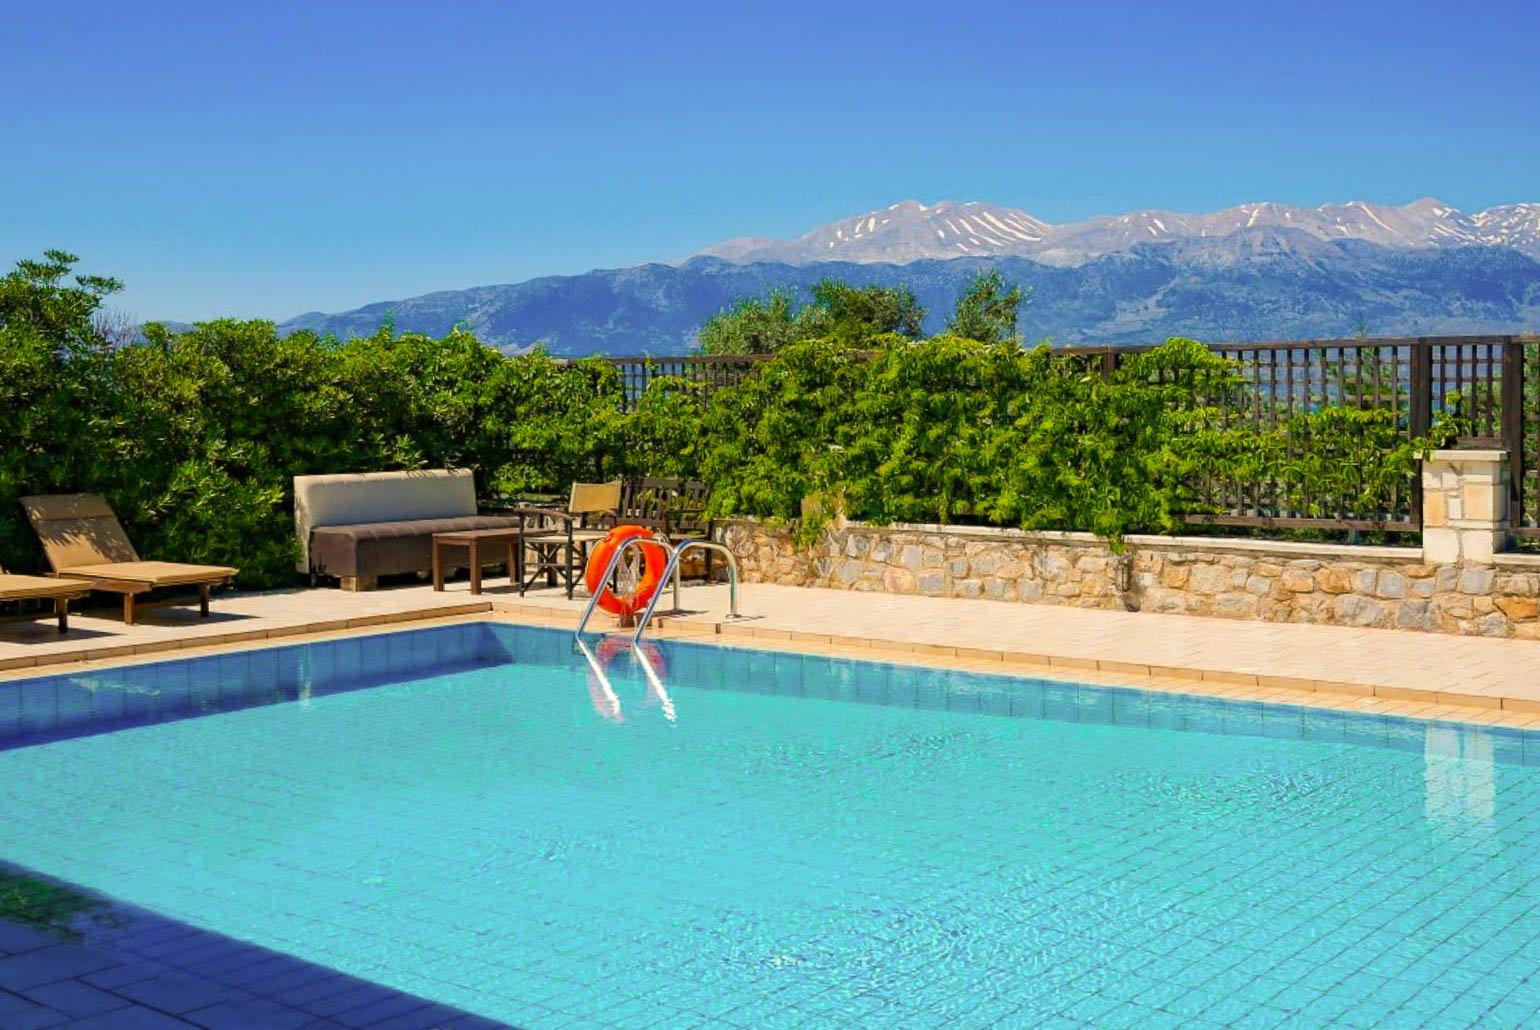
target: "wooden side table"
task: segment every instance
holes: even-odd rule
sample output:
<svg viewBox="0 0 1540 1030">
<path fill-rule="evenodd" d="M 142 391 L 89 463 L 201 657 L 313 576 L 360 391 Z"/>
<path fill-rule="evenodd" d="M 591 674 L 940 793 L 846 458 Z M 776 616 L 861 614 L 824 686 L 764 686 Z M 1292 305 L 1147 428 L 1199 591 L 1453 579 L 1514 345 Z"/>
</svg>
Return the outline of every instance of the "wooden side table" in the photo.
<svg viewBox="0 0 1540 1030">
<path fill-rule="evenodd" d="M 505 561 L 500 549 L 506 546 L 506 560 L 511 582 L 516 585 L 521 581 L 523 570 L 523 530 L 517 527 L 502 528 L 456 531 L 433 534 L 432 542 L 432 565 L 433 589 L 441 592 L 444 588 L 444 550 L 450 547 L 467 549 L 470 574 L 470 592 L 478 595 L 481 591 L 481 571 L 484 564 L 497 564 Z M 491 554 L 484 553 L 485 545 L 493 549 Z"/>
</svg>

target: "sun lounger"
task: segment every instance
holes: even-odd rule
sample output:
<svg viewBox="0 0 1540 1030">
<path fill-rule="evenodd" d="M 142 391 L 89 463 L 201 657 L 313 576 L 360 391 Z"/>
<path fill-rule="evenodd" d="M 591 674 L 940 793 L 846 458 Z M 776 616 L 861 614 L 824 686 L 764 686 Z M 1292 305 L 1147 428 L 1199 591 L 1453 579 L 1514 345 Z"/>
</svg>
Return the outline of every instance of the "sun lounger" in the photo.
<svg viewBox="0 0 1540 1030">
<path fill-rule="evenodd" d="M 31 600 L 52 600 L 60 634 L 68 631 L 68 604 L 70 600 L 86 595 L 92 588 L 77 582 L 50 577 L 10 574 L 0 567 L 0 602 Z"/>
<path fill-rule="evenodd" d="M 155 589 L 179 586 L 197 586 L 200 600 L 200 615 L 208 616 L 210 588 L 230 581 L 239 571 L 230 567 L 141 560 L 109 504 L 99 495 L 80 494 L 24 497 L 21 503 L 40 540 L 55 576 L 72 581 L 89 583 L 90 589 L 123 594 L 124 622 L 133 625 L 136 596 Z"/>
</svg>

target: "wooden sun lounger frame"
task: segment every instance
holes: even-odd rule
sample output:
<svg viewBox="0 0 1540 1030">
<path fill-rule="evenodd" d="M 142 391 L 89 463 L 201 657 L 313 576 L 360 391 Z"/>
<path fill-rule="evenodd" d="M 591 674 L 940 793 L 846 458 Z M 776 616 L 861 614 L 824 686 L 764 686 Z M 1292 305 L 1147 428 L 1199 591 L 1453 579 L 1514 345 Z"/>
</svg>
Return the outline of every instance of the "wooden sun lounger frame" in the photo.
<svg viewBox="0 0 1540 1030">
<path fill-rule="evenodd" d="M 89 584 L 89 589 L 122 594 L 124 624 L 134 625 L 137 596 L 160 587 L 193 586 L 198 587 L 200 616 L 208 617 L 211 588 L 230 582 L 239 571 L 232 567 L 142 561 L 105 498 L 92 494 L 26 496 L 20 501 L 41 542 L 55 577 Z"/>
<path fill-rule="evenodd" d="M 49 577 L 10 574 L 0 567 L 0 602 L 31 600 L 52 600 L 57 621 L 58 632 L 62 634 L 68 631 L 69 602 L 89 593 L 91 588 L 87 585 Z"/>
</svg>

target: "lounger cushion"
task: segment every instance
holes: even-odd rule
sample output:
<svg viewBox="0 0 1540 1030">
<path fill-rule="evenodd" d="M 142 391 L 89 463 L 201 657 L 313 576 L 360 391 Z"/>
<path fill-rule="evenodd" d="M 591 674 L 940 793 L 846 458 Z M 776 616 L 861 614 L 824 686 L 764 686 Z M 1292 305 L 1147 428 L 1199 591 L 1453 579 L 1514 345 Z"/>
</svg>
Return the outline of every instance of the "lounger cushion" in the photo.
<svg viewBox="0 0 1540 1030">
<path fill-rule="evenodd" d="M 74 566 L 59 570 L 61 576 L 104 582 L 140 584 L 150 588 L 222 581 L 232 578 L 238 573 L 237 569 L 229 567 L 155 561 L 132 561 Z"/>
<path fill-rule="evenodd" d="M 467 515 L 457 517 L 418 519 L 318 527 L 311 530 L 309 552 L 311 567 L 316 573 L 340 577 L 364 577 L 429 571 L 432 566 L 432 537 L 434 533 L 515 527 L 520 523 L 516 517 Z"/>
<path fill-rule="evenodd" d="M 103 496 L 92 494 L 24 496 L 21 503 L 43 546 L 47 559 L 55 572 L 79 565 L 137 561 L 139 557 L 112 509 Z"/>
<path fill-rule="evenodd" d="M 76 581 L 36 576 L 8 574 L 0 572 L 0 601 L 81 596 L 89 592 L 90 586 Z"/>
</svg>

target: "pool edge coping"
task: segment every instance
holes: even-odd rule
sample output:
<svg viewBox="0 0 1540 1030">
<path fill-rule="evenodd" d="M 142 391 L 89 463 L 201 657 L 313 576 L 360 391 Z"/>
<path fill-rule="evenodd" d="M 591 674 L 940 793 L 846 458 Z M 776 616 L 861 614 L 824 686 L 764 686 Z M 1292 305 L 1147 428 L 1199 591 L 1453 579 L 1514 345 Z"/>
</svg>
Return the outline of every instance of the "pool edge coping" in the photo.
<svg viewBox="0 0 1540 1030">
<path fill-rule="evenodd" d="M 831 634 L 811 633 L 727 623 L 664 618 L 655 620 L 653 637 L 720 646 L 860 659 L 901 665 L 1009 675 L 1067 683 L 1192 695 L 1239 702 L 1255 701 L 1330 710 L 1389 715 L 1429 722 L 1450 722 L 1521 729 L 1540 729 L 1540 701 L 1339 681 L 1310 680 L 1218 669 L 1141 664 L 1084 657 L 950 646 Z M 578 614 L 546 606 L 484 600 L 437 605 L 430 608 L 277 627 L 90 650 L 28 665 L 0 667 L 0 685 L 41 675 L 65 675 L 79 670 L 137 666 L 161 661 L 464 623 L 483 621 L 572 630 Z"/>
</svg>

